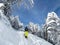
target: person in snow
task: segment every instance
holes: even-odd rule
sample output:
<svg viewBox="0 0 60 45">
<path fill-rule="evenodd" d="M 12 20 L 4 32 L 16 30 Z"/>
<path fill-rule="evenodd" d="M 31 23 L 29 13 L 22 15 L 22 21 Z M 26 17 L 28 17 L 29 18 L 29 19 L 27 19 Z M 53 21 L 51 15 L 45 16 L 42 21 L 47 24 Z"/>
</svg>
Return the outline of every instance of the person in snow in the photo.
<svg viewBox="0 0 60 45">
<path fill-rule="evenodd" d="M 28 32 L 29 34 L 28 29 L 26 26 L 25 29 L 24 34 L 25 38 L 28 38 Z"/>
</svg>

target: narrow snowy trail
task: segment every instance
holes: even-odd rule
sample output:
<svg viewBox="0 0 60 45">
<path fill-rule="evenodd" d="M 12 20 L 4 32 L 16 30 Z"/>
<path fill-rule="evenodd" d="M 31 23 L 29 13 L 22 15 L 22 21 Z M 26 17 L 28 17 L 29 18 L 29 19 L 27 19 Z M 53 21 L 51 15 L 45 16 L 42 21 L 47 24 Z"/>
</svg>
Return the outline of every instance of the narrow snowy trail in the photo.
<svg viewBox="0 0 60 45">
<path fill-rule="evenodd" d="M 34 35 L 30 34 L 29 35 L 27 40 L 24 36 L 24 32 L 19 32 L 20 37 L 21 41 L 20 39 L 20 45 L 48 45 L 46 44 L 51 45 L 53 45 L 49 43 L 43 39 L 40 38 Z"/>
</svg>

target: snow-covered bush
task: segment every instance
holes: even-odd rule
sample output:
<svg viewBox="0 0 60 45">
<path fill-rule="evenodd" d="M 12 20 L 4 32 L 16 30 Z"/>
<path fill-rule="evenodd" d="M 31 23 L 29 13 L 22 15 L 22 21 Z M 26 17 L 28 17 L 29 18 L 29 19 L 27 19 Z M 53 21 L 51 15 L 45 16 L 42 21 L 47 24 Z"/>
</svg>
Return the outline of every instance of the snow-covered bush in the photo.
<svg viewBox="0 0 60 45">
<path fill-rule="evenodd" d="M 23 23 L 21 23 L 18 16 L 13 17 L 15 16 L 11 16 L 10 18 L 10 22 L 13 28 L 17 29 L 17 30 L 23 27 Z"/>
<path fill-rule="evenodd" d="M 40 28 L 39 24 L 35 24 L 31 22 L 28 24 L 28 28 L 30 29 L 29 32 L 34 33 L 32 34 L 39 32 Z"/>
</svg>

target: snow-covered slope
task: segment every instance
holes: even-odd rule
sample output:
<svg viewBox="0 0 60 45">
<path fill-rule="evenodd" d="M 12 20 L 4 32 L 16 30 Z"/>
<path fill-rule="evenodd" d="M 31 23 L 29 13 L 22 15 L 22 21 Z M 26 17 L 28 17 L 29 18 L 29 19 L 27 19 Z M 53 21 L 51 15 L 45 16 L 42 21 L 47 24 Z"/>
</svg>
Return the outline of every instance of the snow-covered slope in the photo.
<svg viewBox="0 0 60 45">
<path fill-rule="evenodd" d="M 34 35 L 30 34 L 29 33 L 28 39 L 25 39 L 24 34 L 24 32 L 14 30 L 11 26 L 10 22 L 9 21 L 5 15 L 3 13 L 1 9 L 0 12 L 0 45 L 53 45 L 48 42 Z"/>
</svg>

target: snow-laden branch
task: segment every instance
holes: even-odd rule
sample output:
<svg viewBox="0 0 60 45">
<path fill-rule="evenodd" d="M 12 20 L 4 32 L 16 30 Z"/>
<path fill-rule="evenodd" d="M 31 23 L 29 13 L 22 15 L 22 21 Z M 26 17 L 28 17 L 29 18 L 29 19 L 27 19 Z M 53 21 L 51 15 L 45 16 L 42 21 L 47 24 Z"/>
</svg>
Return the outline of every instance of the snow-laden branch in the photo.
<svg viewBox="0 0 60 45">
<path fill-rule="evenodd" d="M 29 8 L 34 6 L 34 0 L 0 0 L 0 2 L 7 3 L 10 5 L 11 5 L 15 4 L 19 6 L 23 4 L 25 7 Z"/>
</svg>

